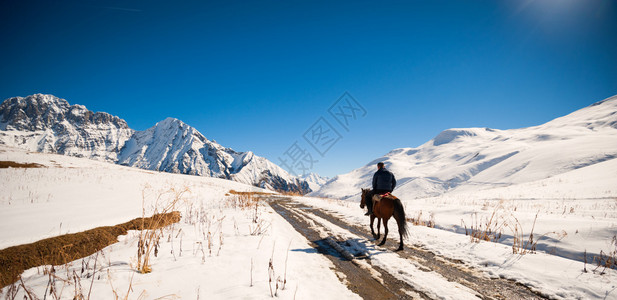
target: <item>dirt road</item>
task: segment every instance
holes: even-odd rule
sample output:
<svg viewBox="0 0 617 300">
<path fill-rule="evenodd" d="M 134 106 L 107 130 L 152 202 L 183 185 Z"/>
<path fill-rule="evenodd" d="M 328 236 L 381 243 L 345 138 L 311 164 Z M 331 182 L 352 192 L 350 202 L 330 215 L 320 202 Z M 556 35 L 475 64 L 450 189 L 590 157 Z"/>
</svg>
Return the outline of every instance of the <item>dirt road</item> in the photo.
<svg viewBox="0 0 617 300">
<path fill-rule="evenodd" d="M 397 252 L 391 251 L 398 247 L 398 234 L 392 229 L 385 247 L 378 247 L 370 233 L 368 225 L 349 224 L 327 211 L 316 209 L 294 201 L 290 197 L 271 196 L 266 199 L 273 209 L 287 220 L 295 229 L 306 237 L 320 253 L 334 263 L 336 274 L 350 289 L 365 299 L 442 299 L 445 286 L 452 286 L 445 298 L 452 298 L 453 293 L 461 298 L 500 299 L 546 299 L 543 296 L 513 281 L 502 279 L 494 279 L 460 262 L 440 256 L 421 248 L 407 245 L 405 250 Z M 395 271 L 386 264 L 394 259 L 399 259 L 395 263 L 399 269 Z M 384 260 L 384 256 L 390 256 L 390 260 Z M 424 273 L 418 276 L 418 271 Z"/>
</svg>

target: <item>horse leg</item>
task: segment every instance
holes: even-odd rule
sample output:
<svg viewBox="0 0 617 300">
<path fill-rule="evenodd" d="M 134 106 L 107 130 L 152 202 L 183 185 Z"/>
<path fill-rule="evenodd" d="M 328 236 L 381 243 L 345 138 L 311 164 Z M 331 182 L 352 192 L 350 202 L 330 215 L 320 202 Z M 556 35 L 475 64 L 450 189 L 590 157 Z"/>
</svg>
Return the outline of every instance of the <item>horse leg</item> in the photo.
<svg viewBox="0 0 617 300">
<path fill-rule="evenodd" d="M 373 226 L 375 217 L 376 216 L 372 215 L 370 217 L 370 225 L 371 231 L 373 236 L 375 237 L 376 235 L 374 231 Z"/>
<path fill-rule="evenodd" d="M 377 218 L 377 230 L 378 228 L 377 233 L 377 235 L 374 235 L 374 236 L 377 241 L 380 237 L 380 232 L 381 222 L 381 218 Z"/>
<path fill-rule="evenodd" d="M 377 245 L 381 246 L 385 244 L 387 235 L 388 233 L 388 225 L 387 227 L 388 219 L 386 218 L 384 218 L 384 229 L 385 227 L 384 233 L 384 237 L 381 243 Z"/>
</svg>

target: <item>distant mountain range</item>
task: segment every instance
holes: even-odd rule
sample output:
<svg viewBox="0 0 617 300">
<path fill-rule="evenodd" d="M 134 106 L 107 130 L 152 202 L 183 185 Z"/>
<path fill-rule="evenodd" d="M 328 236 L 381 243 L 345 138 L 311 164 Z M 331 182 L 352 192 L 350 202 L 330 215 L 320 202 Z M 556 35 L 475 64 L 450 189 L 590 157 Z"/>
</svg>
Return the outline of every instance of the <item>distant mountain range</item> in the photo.
<svg viewBox="0 0 617 300">
<path fill-rule="evenodd" d="M 396 176 L 398 183 L 395 194 L 419 198 L 502 187 L 545 179 L 553 176 L 594 165 L 617 158 L 617 95 L 542 125 L 519 129 L 501 130 L 486 128 L 447 129 L 431 140 L 416 148 L 403 148 L 395 149 L 362 167 L 345 174 L 336 176 L 310 195 L 317 196 L 359 200 L 360 189 L 370 187 L 373 174 L 376 170 L 376 162 L 383 161 Z"/>
<path fill-rule="evenodd" d="M 305 180 L 309 185 L 309 186 L 312 191 L 316 191 L 330 179 L 328 178 L 315 173 L 308 173 L 300 177 L 301 178 Z"/>
<path fill-rule="evenodd" d="M 71 105 L 65 100 L 52 95 L 36 94 L 25 97 L 15 97 L 7 99 L 0 105 L 0 144 L 16 147 L 36 152 L 55 153 L 78 157 L 82 157 L 151 170 L 223 178 L 278 191 L 293 192 L 304 194 L 311 191 L 308 181 L 292 175 L 267 159 L 250 152 L 238 152 L 209 140 L 197 130 L 177 119 L 169 118 L 159 122 L 145 131 L 136 131 L 128 127 L 127 123 L 122 119 L 104 112 L 93 112 L 80 105 Z M 319 187 L 312 180 L 313 187 Z"/>
</svg>

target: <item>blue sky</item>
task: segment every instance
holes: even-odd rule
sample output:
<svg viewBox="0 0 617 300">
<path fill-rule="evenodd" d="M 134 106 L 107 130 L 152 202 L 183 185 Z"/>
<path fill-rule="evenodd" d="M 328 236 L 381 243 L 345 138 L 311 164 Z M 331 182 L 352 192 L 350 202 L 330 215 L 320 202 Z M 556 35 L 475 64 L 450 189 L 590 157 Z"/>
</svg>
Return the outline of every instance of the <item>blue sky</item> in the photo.
<svg viewBox="0 0 617 300">
<path fill-rule="evenodd" d="M 5 0 L 0 3 L 0 98 L 47 92 L 95 111 L 105 111 L 124 118 L 133 129 L 142 130 L 167 117 L 175 117 L 193 126 L 210 139 L 240 151 L 250 150 L 275 162 L 296 141 L 318 160 L 312 170 L 330 176 L 346 172 L 365 164 L 395 148 L 418 146 L 450 127 L 486 127 L 506 129 L 537 125 L 617 94 L 617 2 L 610 0 L 568 0 L 450 1 L 442 0 L 408 1 L 218 1 L 49 1 Z M 302 137 L 321 116 L 339 132 L 341 137 L 322 158 Z M 346 131 L 327 111 L 346 91 L 368 112 L 350 123 Z"/>
</svg>

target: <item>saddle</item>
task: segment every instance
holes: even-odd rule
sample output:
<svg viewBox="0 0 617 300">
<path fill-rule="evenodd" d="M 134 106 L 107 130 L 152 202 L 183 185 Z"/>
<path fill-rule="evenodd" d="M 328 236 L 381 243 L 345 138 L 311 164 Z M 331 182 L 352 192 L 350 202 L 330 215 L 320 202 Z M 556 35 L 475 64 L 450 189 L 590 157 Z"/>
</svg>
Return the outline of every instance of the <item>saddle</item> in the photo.
<svg viewBox="0 0 617 300">
<path fill-rule="evenodd" d="M 384 194 L 376 194 L 372 196 L 373 203 L 376 203 L 383 199 L 383 198 L 396 199 L 395 195 L 394 197 L 390 192 L 388 192 Z"/>
</svg>

